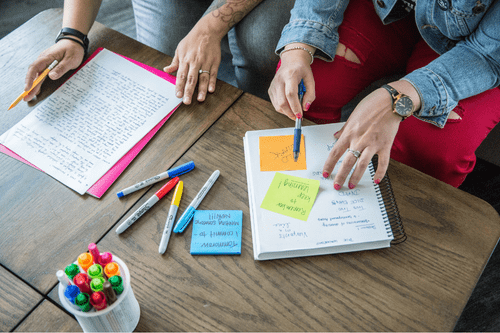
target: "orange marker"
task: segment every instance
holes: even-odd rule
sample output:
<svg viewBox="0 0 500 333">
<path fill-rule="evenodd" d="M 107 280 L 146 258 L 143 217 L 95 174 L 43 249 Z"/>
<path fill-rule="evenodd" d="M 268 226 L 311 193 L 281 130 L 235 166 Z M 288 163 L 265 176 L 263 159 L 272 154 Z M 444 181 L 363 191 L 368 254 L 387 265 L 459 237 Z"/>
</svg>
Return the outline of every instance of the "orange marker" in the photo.
<svg viewBox="0 0 500 333">
<path fill-rule="evenodd" d="M 54 60 L 51 65 L 40 74 L 34 81 L 31 88 L 29 90 L 25 91 L 9 106 L 8 110 L 12 109 L 14 107 L 26 96 L 33 90 L 33 88 L 37 86 L 48 74 L 58 63 L 58 61 Z"/>
<path fill-rule="evenodd" d="M 104 272 L 108 278 L 115 275 L 120 275 L 120 272 L 118 264 L 114 262 L 111 262 L 106 265 L 104 269 Z"/>
<path fill-rule="evenodd" d="M 78 263 L 82 269 L 86 272 L 87 271 L 89 267 L 93 265 L 93 258 L 91 254 L 86 252 L 79 255 L 78 259 Z"/>
</svg>

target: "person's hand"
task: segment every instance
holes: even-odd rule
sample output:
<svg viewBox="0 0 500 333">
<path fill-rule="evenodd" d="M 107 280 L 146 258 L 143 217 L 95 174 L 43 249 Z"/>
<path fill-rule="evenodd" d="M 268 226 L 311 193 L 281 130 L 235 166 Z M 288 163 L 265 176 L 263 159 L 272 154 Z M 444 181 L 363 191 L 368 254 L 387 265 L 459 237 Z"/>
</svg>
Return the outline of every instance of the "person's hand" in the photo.
<svg viewBox="0 0 500 333">
<path fill-rule="evenodd" d="M 367 96 L 358 104 L 342 129 L 334 135 L 338 140 L 329 154 L 323 168 L 323 174 L 325 178 L 329 176 L 339 160 L 348 148 L 355 152 L 347 152 L 334 179 L 334 187 L 337 191 L 342 187 L 349 173 L 356 163 L 355 168 L 349 180 L 348 188 L 353 189 L 358 183 L 374 155 L 378 154 L 378 165 L 373 181 L 378 184 L 384 176 L 389 164 L 391 148 L 402 119 L 402 117 L 392 111 L 392 98 L 386 89 L 379 88 Z M 420 108 L 420 100 L 416 91 L 411 84 L 405 81 L 398 81 L 390 84 L 397 90 L 410 96 L 417 110 Z M 359 159 L 355 157 L 356 152 L 360 153 Z"/>
<path fill-rule="evenodd" d="M 276 111 L 285 115 L 294 121 L 296 117 L 302 117 L 302 110 L 307 111 L 315 98 L 315 83 L 310 65 L 311 57 L 307 52 L 301 49 L 297 49 L 282 53 L 281 58 L 281 64 L 272 81 L 268 91 L 270 99 Z M 303 78 L 306 91 L 303 97 L 302 106 L 298 97 L 298 85 Z M 305 47 L 311 49 L 307 44 L 288 44 L 286 48 L 296 46 Z"/>
<path fill-rule="evenodd" d="M 190 104 L 197 84 L 198 82 L 198 94 L 197 99 L 200 103 L 205 100 L 207 92 L 212 93 L 215 91 L 218 69 L 221 61 L 221 37 L 205 29 L 200 25 L 197 24 L 179 44 L 176 49 L 172 63 L 164 68 L 164 72 L 171 73 L 177 71 L 176 88 L 176 96 L 183 99 L 183 104 Z"/>
<path fill-rule="evenodd" d="M 25 85 L 24 90 L 27 91 L 32 87 L 33 82 L 39 74 L 43 72 L 54 60 L 58 60 L 57 66 L 49 72 L 48 77 L 53 80 L 59 79 L 61 77 L 70 70 L 75 69 L 81 64 L 84 56 L 84 51 L 81 45 L 75 42 L 65 39 L 63 39 L 46 50 L 42 52 L 36 60 L 29 66 L 25 80 Z M 30 101 L 37 95 L 40 93 L 42 84 L 45 79 L 35 87 L 29 94 L 24 97 L 24 101 Z"/>
</svg>

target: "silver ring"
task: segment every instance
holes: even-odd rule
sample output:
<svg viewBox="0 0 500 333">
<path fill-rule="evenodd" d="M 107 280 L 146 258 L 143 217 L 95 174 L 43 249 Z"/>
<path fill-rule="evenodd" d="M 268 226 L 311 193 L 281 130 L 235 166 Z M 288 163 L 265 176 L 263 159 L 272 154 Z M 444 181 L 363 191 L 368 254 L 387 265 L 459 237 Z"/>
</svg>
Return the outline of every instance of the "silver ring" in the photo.
<svg viewBox="0 0 500 333">
<path fill-rule="evenodd" d="M 209 71 L 205 71 L 201 69 L 199 71 L 199 75 L 203 74 L 201 73 L 206 73 L 210 75 L 210 72 Z"/>
<path fill-rule="evenodd" d="M 360 151 L 359 153 L 359 151 L 348 148 L 347 151 L 353 154 L 357 160 L 360 157 L 361 153 Z"/>
</svg>

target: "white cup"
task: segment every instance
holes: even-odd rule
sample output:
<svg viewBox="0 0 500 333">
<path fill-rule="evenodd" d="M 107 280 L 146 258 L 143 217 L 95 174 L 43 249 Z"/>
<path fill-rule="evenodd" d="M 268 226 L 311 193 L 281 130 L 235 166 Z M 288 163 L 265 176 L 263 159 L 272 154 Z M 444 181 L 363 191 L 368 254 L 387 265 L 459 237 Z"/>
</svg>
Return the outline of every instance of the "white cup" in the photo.
<svg viewBox="0 0 500 333">
<path fill-rule="evenodd" d="M 123 280 L 124 291 L 119 295 L 117 295 L 117 299 L 114 303 L 103 310 L 99 311 L 83 312 L 75 308 L 64 295 L 64 292 L 66 287 L 59 283 L 58 291 L 60 300 L 66 310 L 75 316 L 77 320 L 84 332 L 132 332 L 136 327 L 140 318 L 140 309 L 139 304 L 131 288 L 130 281 L 130 274 L 128 269 L 124 262 L 114 255 L 113 260 L 119 265 L 120 271 L 120 275 Z"/>
</svg>

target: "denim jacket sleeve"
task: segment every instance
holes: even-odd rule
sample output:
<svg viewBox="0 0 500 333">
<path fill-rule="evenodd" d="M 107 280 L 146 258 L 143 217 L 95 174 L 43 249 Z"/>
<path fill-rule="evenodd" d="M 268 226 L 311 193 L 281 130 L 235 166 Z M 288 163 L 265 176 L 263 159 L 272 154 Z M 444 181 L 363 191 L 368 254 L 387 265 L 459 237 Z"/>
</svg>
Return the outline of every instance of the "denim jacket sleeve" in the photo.
<svg viewBox="0 0 500 333">
<path fill-rule="evenodd" d="M 500 1 L 495 1 L 485 14 L 476 29 L 467 37 L 429 64 L 406 75 L 404 79 L 410 82 L 417 90 L 421 99 L 421 108 L 415 116 L 420 119 L 443 128 L 450 113 L 460 100 L 473 96 L 500 85 L 500 23 Z"/>
<path fill-rule="evenodd" d="M 316 48 L 315 57 L 319 57 L 327 61 L 333 61 L 339 40 L 338 27 L 342 23 L 344 12 L 350 0 L 296 0 L 294 7 L 291 12 L 290 22 L 284 28 L 276 49 L 278 55 L 287 44 L 298 42 L 304 43 L 312 46 Z"/>
</svg>

